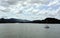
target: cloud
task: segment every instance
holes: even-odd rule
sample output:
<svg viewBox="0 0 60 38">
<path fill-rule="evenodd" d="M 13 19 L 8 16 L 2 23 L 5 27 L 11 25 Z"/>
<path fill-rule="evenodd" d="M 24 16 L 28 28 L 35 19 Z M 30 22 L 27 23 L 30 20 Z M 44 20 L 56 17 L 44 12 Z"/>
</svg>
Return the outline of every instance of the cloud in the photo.
<svg viewBox="0 0 60 38">
<path fill-rule="evenodd" d="M 59 1 L 56 0 L 51 2 L 47 5 L 50 6 L 51 6 L 59 2 Z"/>
<path fill-rule="evenodd" d="M 60 19 L 59 15 L 60 17 L 60 1 L 58 0 L 37 0 L 39 1 L 35 0 L 0 0 L 0 8 L 1 6 L 0 11 L 0 15 L 1 13 L 0 18 L 2 17 L 7 18 L 16 18 L 21 19 L 34 20 L 38 20 L 36 19 L 40 20 L 44 19 L 48 17 L 54 18 L 52 17 Z M 3 2 L 3 3 L 2 4 L 2 2 Z"/>
</svg>

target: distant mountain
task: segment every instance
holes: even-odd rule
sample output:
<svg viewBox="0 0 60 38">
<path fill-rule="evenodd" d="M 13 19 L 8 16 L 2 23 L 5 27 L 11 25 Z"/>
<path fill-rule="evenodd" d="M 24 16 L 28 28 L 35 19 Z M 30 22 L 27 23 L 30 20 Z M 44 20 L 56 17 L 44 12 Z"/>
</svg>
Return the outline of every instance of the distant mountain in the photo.
<svg viewBox="0 0 60 38">
<path fill-rule="evenodd" d="M 59 20 L 55 18 L 47 18 L 43 20 L 34 20 L 32 21 L 19 19 L 12 18 L 8 19 L 1 18 L 0 21 L 0 23 L 47 23 L 45 24 L 50 23 L 60 23 L 60 20 Z"/>
<path fill-rule="evenodd" d="M 35 20 L 31 22 L 33 23 L 60 23 L 60 20 L 59 20 L 55 18 L 47 18 L 43 20 Z"/>
<path fill-rule="evenodd" d="M 0 23 L 21 23 L 30 22 L 27 20 L 17 19 L 13 18 L 7 19 L 1 18 L 0 21 Z"/>
</svg>

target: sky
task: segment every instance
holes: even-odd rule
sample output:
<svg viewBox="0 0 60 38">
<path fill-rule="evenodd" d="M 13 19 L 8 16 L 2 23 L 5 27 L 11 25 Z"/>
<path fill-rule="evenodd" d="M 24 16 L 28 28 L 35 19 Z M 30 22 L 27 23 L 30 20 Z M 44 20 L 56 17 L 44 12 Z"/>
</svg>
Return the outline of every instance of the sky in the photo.
<svg viewBox="0 0 60 38">
<path fill-rule="evenodd" d="M 2 18 L 9 18 L 7 19 L 12 18 L 22 19 L 31 20 L 42 20 L 48 17 L 60 19 L 60 0 L 0 0 L 0 18 L 4 17 Z"/>
</svg>

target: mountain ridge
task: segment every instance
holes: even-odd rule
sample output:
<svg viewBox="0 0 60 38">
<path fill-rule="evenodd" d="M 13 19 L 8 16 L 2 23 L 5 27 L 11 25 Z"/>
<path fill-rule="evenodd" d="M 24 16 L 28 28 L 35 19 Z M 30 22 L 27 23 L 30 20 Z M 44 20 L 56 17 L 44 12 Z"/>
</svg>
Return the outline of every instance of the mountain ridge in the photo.
<svg viewBox="0 0 60 38">
<path fill-rule="evenodd" d="M 50 23 L 60 23 L 60 20 L 59 20 L 55 18 L 47 18 L 43 20 L 32 20 L 34 21 L 26 20 L 18 19 L 12 18 L 8 19 L 0 18 L 0 23 L 47 23 L 45 24 Z"/>
</svg>

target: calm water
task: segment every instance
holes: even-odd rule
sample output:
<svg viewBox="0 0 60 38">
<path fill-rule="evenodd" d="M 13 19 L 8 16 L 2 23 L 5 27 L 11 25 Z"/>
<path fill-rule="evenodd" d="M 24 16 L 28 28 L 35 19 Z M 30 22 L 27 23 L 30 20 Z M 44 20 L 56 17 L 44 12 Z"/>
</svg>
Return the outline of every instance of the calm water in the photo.
<svg viewBox="0 0 60 38">
<path fill-rule="evenodd" d="M 19 23 L 21 24 L 15 23 L 16 24 L 12 23 L 14 24 L 10 23 L 12 24 L 0 24 L 0 38 L 60 38 L 60 24 L 31 24 L 27 23 L 23 24 L 25 23 Z M 48 25 L 50 28 L 48 29 L 44 28 Z"/>
</svg>

